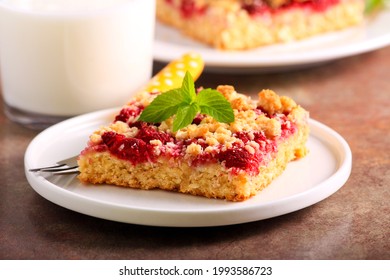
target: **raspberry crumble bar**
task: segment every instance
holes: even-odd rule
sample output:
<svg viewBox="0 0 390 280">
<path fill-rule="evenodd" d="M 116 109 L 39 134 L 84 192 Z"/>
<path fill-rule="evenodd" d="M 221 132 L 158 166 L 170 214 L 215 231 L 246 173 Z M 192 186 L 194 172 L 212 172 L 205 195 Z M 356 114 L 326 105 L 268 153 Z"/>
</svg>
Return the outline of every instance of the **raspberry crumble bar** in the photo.
<svg viewBox="0 0 390 280">
<path fill-rule="evenodd" d="M 222 50 L 239 50 L 250 49 L 265 45 L 303 39 L 318 34 L 342 29 L 362 22 L 364 13 L 364 0 L 359 0 L 157 0 L 157 17 L 159 21 L 176 28 L 185 34 L 197 40 Z"/>
<path fill-rule="evenodd" d="M 111 184 L 119 186 L 142 189 L 161 189 L 211 198 L 225 199 L 231 201 L 243 201 L 255 195 L 269 184 L 284 171 L 288 162 L 306 156 L 306 142 L 309 134 L 308 119 L 308 112 L 298 105 L 290 97 L 280 96 L 270 90 L 260 90 L 257 100 L 237 92 L 232 86 L 222 85 L 217 87 L 217 93 L 227 100 L 234 114 L 234 121 L 230 123 L 223 123 L 206 114 L 198 113 L 189 125 L 174 131 L 173 126 L 173 116 L 159 123 L 140 122 L 140 115 L 161 92 L 151 91 L 136 95 L 134 99 L 122 108 L 112 123 L 95 131 L 91 136 L 87 146 L 81 153 L 78 160 L 80 173 L 79 178 L 83 182 L 95 184 Z"/>
</svg>

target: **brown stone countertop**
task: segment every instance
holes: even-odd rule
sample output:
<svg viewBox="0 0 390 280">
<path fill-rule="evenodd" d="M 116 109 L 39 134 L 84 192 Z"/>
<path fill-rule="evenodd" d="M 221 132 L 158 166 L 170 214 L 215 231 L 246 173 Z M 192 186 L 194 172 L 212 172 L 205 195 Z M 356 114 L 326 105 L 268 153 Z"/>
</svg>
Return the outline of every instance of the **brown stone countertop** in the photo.
<svg viewBox="0 0 390 280">
<path fill-rule="evenodd" d="M 335 194 L 312 206 L 286 215 L 250 223 L 228 226 L 201 228 L 169 228 L 144 226 L 114 222 L 91 217 L 57 206 L 37 194 L 30 186 L 24 174 L 23 157 L 28 144 L 39 133 L 13 123 L 0 112 L 0 259 L 390 259 L 390 81 L 390 46 L 377 51 L 343 59 L 306 69 L 279 73 L 226 74 L 205 72 L 196 84 L 214 88 L 220 84 L 233 84 L 238 91 L 255 96 L 261 88 L 270 88 L 282 95 L 288 95 L 310 111 L 311 117 L 331 127 L 343 136 L 350 145 L 353 156 L 352 174 L 346 184 Z M 155 64 L 156 72 L 161 65 Z"/>
</svg>

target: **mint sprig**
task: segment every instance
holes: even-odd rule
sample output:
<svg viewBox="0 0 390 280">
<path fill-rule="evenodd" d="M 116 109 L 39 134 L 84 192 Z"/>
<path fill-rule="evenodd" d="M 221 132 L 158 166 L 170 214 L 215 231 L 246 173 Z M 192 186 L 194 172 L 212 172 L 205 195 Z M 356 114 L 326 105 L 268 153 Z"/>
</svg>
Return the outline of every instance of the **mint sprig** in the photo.
<svg viewBox="0 0 390 280">
<path fill-rule="evenodd" d="M 366 14 L 370 13 L 375 10 L 380 8 L 384 8 L 385 6 L 390 4 L 390 1 L 388 0 L 365 0 L 365 12 Z"/>
<path fill-rule="evenodd" d="M 211 89 L 203 89 L 197 94 L 195 90 L 194 81 L 189 72 L 186 72 L 181 88 L 170 90 L 159 95 L 145 108 L 140 116 L 139 120 L 151 123 L 159 123 L 173 116 L 174 116 L 173 125 L 173 133 L 185 127 L 192 123 L 193 120 L 198 113 L 206 114 L 212 117 L 219 122 L 228 123 L 234 122 L 234 113 L 230 104 L 224 96 L 219 91 Z"/>
</svg>

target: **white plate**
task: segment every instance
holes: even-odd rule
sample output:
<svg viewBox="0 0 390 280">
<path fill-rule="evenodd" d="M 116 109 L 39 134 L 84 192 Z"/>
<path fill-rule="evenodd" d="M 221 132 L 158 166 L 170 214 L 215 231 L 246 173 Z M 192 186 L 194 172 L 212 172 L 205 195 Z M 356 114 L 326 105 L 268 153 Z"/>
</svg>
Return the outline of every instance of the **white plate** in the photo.
<svg viewBox="0 0 390 280">
<path fill-rule="evenodd" d="M 364 24 L 341 31 L 324 34 L 300 41 L 263 47 L 252 50 L 244 51 L 221 51 L 217 50 L 188 38 L 182 35 L 177 31 L 158 22 L 156 26 L 156 34 L 154 52 L 154 57 L 157 61 L 168 62 L 187 52 L 193 51 L 202 55 L 206 64 L 206 69 L 217 71 L 235 71 L 239 70 L 268 72 L 275 71 L 287 70 L 304 67 L 370 51 L 386 46 L 390 44 L 390 10 L 385 10 L 373 16 L 367 18 Z"/>
<path fill-rule="evenodd" d="M 331 195 L 344 185 L 350 175 L 352 158 L 349 146 L 341 136 L 326 126 L 314 120 L 310 120 L 311 134 L 308 143 L 310 151 L 307 157 L 289 164 L 285 172 L 263 191 L 256 196 L 244 202 L 231 202 L 157 190 L 149 191 L 123 188 L 105 185 L 101 186 L 84 185 L 79 182 L 75 175 L 57 176 L 29 172 L 28 169 L 49 165 L 57 161 L 79 153 L 85 146 L 91 133 L 101 125 L 107 124 L 113 120 L 113 116 L 120 109 L 111 109 L 88 114 L 73 118 L 53 126 L 42 132 L 30 143 L 25 155 L 25 170 L 28 181 L 35 191 L 48 200 L 66 208 L 85 214 L 105 219 L 129 223 L 158 226 L 179 226 L 183 227 L 214 226 L 244 223 L 268 218 L 292 212 L 314 204 L 326 198 Z"/>
</svg>

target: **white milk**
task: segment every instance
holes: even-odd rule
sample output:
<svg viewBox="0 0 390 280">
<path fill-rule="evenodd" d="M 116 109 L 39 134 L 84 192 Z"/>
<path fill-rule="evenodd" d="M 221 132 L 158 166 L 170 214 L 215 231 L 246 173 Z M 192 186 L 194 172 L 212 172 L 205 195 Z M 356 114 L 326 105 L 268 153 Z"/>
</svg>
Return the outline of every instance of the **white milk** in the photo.
<svg viewBox="0 0 390 280">
<path fill-rule="evenodd" d="M 70 116 L 110 107 L 123 105 L 151 76 L 152 68 L 152 55 L 155 15 L 155 0 L 15 0 L 0 0 L 0 71 L 3 99 L 8 106 L 22 111 L 57 116 Z"/>
</svg>

